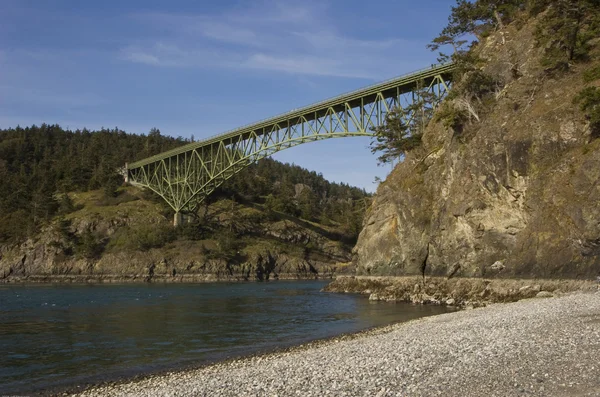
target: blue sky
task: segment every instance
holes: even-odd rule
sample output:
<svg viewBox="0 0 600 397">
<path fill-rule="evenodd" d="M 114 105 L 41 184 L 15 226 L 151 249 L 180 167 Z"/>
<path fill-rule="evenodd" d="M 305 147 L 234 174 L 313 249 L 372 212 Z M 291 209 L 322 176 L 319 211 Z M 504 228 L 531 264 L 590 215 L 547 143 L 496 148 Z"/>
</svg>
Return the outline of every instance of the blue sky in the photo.
<svg viewBox="0 0 600 397">
<path fill-rule="evenodd" d="M 384 0 L 374 3 L 354 0 L 296 1 L 273 0 L 263 1 L 171 1 L 141 0 L 119 1 L 55 1 L 0 0 L 0 128 L 47 123 L 74 129 L 83 128 L 117 127 L 132 133 L 146 133 L 154 126 L 164 134 L 200 139 L 423 67 L 435 62 L 436 55 L 424 48 L 446 23 L 452 1 L 432 0 L 414 1 Z M 303 145 L 277 153 L 274 158 L 320 172 L 330 180 L 349 183 L 374 191 L 374 177 L 385 177 L 391 167 L 377 167 L 376 155 L 370 154 L 368 137 L 329 140 Z"/>
</svg>

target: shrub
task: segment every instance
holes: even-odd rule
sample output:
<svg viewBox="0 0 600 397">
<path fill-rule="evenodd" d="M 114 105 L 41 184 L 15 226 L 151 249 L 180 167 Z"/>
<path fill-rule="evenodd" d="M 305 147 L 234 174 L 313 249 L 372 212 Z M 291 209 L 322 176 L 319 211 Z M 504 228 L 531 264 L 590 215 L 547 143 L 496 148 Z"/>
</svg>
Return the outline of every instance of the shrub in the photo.
<svg viewBox="0 0 600 397">
<path fill-rule="evenodd" d="M 541 63 L 551 71 L 565 71 L 569 69 L 569 62 L 587 60 L 592 46 L 589 42 L 600 35 L 600 9 L 598 0 L 581 0 L 577 1 L 565 0 L 548 1 L 544 0 L 533 0 L 530 10 L 533 15 L 546 11 L 539 20 L 536 30 L 536 37 L 539 46 L 545 48 L 545 53 Z"/>
<path fill-rule="evenodd" d="M 137 249 L 143 251 L 153 248 L 160 248 L 176 239 L 176 234 L 174 228 L 170 225 L 165 225 L 161 224 L 156 226 L 152 225 L 144 226 L 136 229 L 132 236 L 132 239 Z"/>
<path fill-rule="evenodd" d="M 580 105 L 580 109 L 585 112 L 586 116 L 589 120 L 592 137 L 596 138 L 600 137 L 600 88 L 594 87 L 588 87 L 579 92 L 579 94 L 574 98 L 574 102 Z"/>
<path fill-rule="evenodd" d="M 482 99 L 486 96 L 495 92 L 502 85 L 495 77 L 480 70 L 476 70 L 467 74 L 465 79 L 462 84 L 462 87 L 468 96 Z"/>
<path fill-rule="evenodd" d="M 116 174 L 112 174 L 107 176 L 102 185 L 103 190 L 105 197 L 111 198 L 117 197 L 119 193 L 117 190 L 123 183 L 123 176 Z"/>
<path fill-rule="evenodd" d="M 198 219 L 194 219 L 190 222 L 186 222 L 181 225 L 177 227 L 176 232 L 178 236 L 186 240 L 200 240 L 204 239 L 207 235 L 209 231 L 206 225 L 202 224 Z"/>
<path fill-rule="evenodd" d="M 597 66 L 584 72 L 583 77 L 584 81 L 588 83 L 596 80 L 600 79 L 600 65 L 597 65 Z"/>
<path fill-rule="evenodd" d="M 216 240 L 217 246 L 216 250 L 212 251 L 208 255 L 209 258 L 217 259 L 221 259 L 229 261 L 236 257 L 240 253 L 239 251 L 243 248 L 243 244 L 239 237 L 233 232 L 228 230 L 220 230 L 216 236 Z"/>
<path fill-rule="evenodd" d="M 118 191 L 116 196 L 107 196 L 105 195 L 94 203 L 98 206 L 115 206 L 120 204 L 139 200 L 139 197 L 131 194 L 126 191 Z"/>
<path fill-rule="evenodd" d="M 81 235 L 77 238 L 77 242 L 75 246 L 75 254 L 80 257 L 91 259 L 98 258 L 102 253 L 104 249 L 104 245 L 101 239 L 95 234 L 88 230 Z"/>
<path fill-rule="evenodd" d="M 468 119 L 468 115 L 466 111 L 455 107 L 452 102 L 446 101 L 440 108 L 437 112 L 435 117 L 437 121 L 441 121 L 445 128 L 448 128 L 456 131 L 460 131 L 465 123 Z"/>
<path fill-rule="evenodd" d="M 112 250 L 117 251 L 137 250 L 142 251 L 146 251 L 152 248 L 160 248 L 176 239 L 177 235 L 175 230 L 170 224 L 160 224 L 156 225 L 145 225 L 132 228 L 126 227 L 121 229 L 111 237 L 107 247 Z"/>
</svg>

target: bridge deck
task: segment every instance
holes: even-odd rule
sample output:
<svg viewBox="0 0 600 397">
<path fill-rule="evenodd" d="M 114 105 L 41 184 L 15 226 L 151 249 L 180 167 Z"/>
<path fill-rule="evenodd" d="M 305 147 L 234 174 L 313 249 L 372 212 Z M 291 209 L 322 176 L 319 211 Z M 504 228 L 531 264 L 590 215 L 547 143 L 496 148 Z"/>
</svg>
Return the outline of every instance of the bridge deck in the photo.
<svg viewBox="0 0 600 397">
<path fill-rule="evenodd" d="M 384 92 L 388 92 L 390 96 L 395 95 L 395 91 L 398 87 L 407 86 L 401 93 L 412 91 L 416 82 L 433 78 L 438 75 L 446 75 L 452 72 L 455 66 L 452 62 L 447 64 L 437 65 L 397 77 L 360 89 L 303 107 L 266 119 L 234 129 L 224 133 L 191 143 L 182 146 L 130 164 L 126 167 L 130 170 L 195 149 L 229 139 L 255 131 L 260 132 L 276 125 L 286 122 L 286 126 L 300 123 L 300 117 L 310 115 L 306 118 L 316 118 L 321 113 L 332 107 L 338 111 L 343 109 L 338 109 L 346 103 L 355 101 Z"/>
</svg>

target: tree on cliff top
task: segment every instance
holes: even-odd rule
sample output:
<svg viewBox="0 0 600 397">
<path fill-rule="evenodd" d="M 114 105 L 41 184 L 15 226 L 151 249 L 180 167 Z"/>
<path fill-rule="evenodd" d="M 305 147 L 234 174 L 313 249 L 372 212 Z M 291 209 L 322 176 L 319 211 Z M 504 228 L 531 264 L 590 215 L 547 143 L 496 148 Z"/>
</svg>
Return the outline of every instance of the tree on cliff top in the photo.
<svg viewBox="0 0 600 397">
<path fill-rule="evenodd" d="M 463 65 L 469 53 L 464 46 L 470 37 L 474 37 L 478 40 L 516 20 L 522 21 L 541 15 L 537 28 L 537 35 L 539 46 L 545 48 L 546 56 L 544 62 L 547 67 L 567 69 L 570 61 L 585 58 L 589 49 L 589 41 L 600 35 L 600 0 L 457 0 L 451 11 L 447 25 L 428 47 L 434 52 L 449 46 L 454 50 L 451 56 L 440 51 L 439 61 L 444 62 L 452 60 Z"/>
<path fill-rule="evenodd" d="M 421 139 L 426 126 L 431 119 L 433 114 L 433 109 L 438 99 L 434 94 L 421 84 L 415 91 L 415 96 L 417 99 L 411 104 L 404 108 L 397 106 L 388 113 L 383 124 L 372 129 L 374 133 L 374 139 L 371 143 L 371 149 L 372 153 L 381 153 L 377 160 L 381 164 L 389 163 L 402 158 L 405 154 L 421 145 Z"/>
<path fill-rule="evenodd" d="M 467 39 L 471 36 L 478 38 L 485 36 L 495 29 L 500 28 L 514 19 L 518 12 L 525 9 L 527 0 L 478 0 L 473 2 L 465 0 L 457 0 L 456 5 L 452 7 L 447 26 L 442 31 L 439 36 L 433 39 L 431 43 L 427 47 L 433 51 L 438 51 L 441 47 L 451 46 L 454 54 L 450 55 L 440 52 L 439 62 L 446 62 L 451 60 L 458 61 L 468 52 L 463 46 L 469 41 Z"/>
</svg>

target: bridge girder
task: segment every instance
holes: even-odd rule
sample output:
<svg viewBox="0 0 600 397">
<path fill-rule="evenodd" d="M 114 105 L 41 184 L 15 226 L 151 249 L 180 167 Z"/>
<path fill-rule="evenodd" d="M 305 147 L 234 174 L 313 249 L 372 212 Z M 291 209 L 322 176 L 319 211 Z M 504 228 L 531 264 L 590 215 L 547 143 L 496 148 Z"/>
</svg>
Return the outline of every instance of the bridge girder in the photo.
<svg viewBox="0 0 600 397">
<path fill-rule="evenodd" d="M 378 84 L 305 107 L 201 141 L 196 142 L 126 165 L 125 174 L 126 180 L 136 186 L 150 189 L 162 197 L 177 213 L 194 211 L 201 202 L 225 181 L 252 163 L 279 151 L 301 144 L 326 139 L 359 136 L 373 136 L 373 130 L 384 123 L 387 113 L 397 107 L 404 108 L 415 101 L 414 94 L 417 88 L 427 87 L 429 92 L 434 93 L 439 102 L 448 90 L 454 65 L 447 64 L 430 68 Z"/>
</svg>

